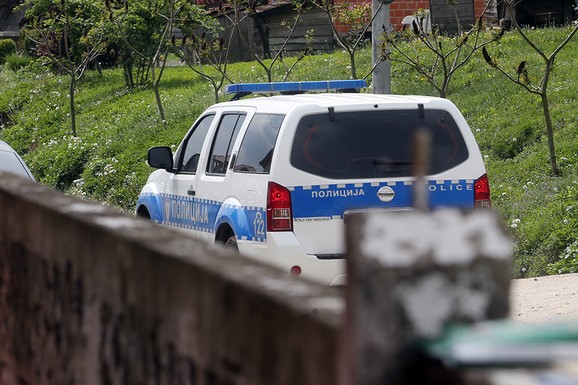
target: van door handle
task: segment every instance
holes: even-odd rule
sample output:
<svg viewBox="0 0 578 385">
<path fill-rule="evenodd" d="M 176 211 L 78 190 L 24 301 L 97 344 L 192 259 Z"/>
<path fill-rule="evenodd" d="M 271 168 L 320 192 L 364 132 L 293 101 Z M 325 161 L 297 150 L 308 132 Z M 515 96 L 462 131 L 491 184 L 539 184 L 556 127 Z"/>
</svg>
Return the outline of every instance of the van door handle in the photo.
<svg viewBox="0 0 578 385">
<path fill-rule="evenodd" d="M 191 188 L 187 190 L 187 194 L 193 196 L 195 196 L 195 190 Z"/>
</svg>

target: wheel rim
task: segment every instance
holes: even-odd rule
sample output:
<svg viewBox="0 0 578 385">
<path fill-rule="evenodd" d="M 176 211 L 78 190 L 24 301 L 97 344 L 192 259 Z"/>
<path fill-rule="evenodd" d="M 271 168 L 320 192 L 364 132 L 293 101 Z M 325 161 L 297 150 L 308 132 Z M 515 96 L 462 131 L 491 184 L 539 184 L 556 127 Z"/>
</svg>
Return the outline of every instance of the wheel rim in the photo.
<svg viewBox="0 0 578 385">
<path fill-rule="evenodd" d="M 233 249 L 237 251 L 238 251 L 238 247 L 236 237 L 233 235 L 227 239 L 225 243 L 225 247 Z"/>
</svg>

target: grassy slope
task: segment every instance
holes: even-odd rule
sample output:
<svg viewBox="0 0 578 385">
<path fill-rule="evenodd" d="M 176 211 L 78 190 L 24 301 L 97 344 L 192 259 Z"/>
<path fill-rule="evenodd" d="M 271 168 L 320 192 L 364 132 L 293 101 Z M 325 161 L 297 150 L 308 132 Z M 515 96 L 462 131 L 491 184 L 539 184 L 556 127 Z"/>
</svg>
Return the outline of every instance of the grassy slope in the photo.
<svg viewBox="0 0 578 385">
<path fill-rule="evenodd" d="M 68 120 L 67 79 L 50 75 L 38 67 L 28 73 L 0 72 L 0 138 L 9 142 L 22 153 L 34 173 L 41 182 L 80 196 L 116 206 L 128 212 L 132 210 L 139 190 L 151 170 L 144 163 L 147 147 L 158 144 L 177 145 L 196 116 L 213 101 L 211 88 L 188 68 L 169 68 L 161 86 L 169 127 L 164 129 L 159 120 L 151 89 L 126 91 L 120 70 L 105 71 L 103 76 L 90 72 L 78 89 L 78 138 L 70 137 Z M 561 54 L 550 86 L 553 118 L 556 125 L 557 151 L 563 176 L 551 178 L 545 143 L 543 117 L 539 99 L 511 83 L 487 66 L 479 54 L 456 76 L 448 97 L 462 110 L 477 137 L 486 160 L 492 185 L 494 206 L 501 214 L 517 240 L 515 276 L 546 274 L 549 263 L 556 261 L 566 246 L 574 242 L 578 233 L 578 218 L 576 200 L 578 196 L 578 172 L 575 166 L 578 155 L 578 117 L 576 85 L 573 80 L 578 57 L 578 41 L 576 37 Z M 306 58 L 292 75 L 291 80 L 337 79 L 349 77 L 347 56 L 340 52 L 330 55 L 317 55 Z M 490 51 L 504 67 L 513 70 L 521 60 L 526 60 L 531 70 L 539 68 L 541 63 L 535 54 L 530 55 L 525 45 L 515 33 L 507 33 L 499 44 L 490 47 Z M 416 73 L 394 64 L 392 75 L 392 91 L 401 94 L 433 94 L 433 90 Z M 255 62 L 230 65 L 230 77 L 240 82 L 265 81 L 264 73 Z M 549 52 L 563 39 L 569 29 L 528 31 Z M 369 68 L 370 52 L 364 49 L 359 56 L 360 73 L 364 75 Z M 568 271 L 576 257 L 573 253 L 565 253 L 571 257 L 561 265 L 549 267 L 551 272 Z M 537 81 L 540 75 L 531 72 L 532 80 Z"/>
</svg>

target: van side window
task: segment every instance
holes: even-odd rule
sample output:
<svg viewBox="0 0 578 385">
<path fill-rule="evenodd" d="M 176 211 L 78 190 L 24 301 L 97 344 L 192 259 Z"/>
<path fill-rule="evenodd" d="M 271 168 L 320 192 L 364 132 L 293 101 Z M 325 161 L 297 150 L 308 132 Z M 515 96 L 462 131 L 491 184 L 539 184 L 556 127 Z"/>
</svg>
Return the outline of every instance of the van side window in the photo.
<svg viewBox="0 0 578 385">
<path fill-rule="evenodd" d="M 196 171 L 200 156 L 201 150 L 208 132 L 208 130 L 214 118 L 214 115 L 207 115 L 201 119 L 193 129 L 186 140 L 185 146 L 179 167 L 179 170 L 185 172 L 195 173 Z"/>
<path fill-rule="evenodd" d="M 209 161 L 207 165 L 207 173 L 214 174 L 225 174 L 228 166 L 233 145 L 237 137 L 239 131 L 244 121 L 246 116 L 243 114 L 232 113 L 223 115 L 213 141 L 211 151 L 209 157 Z"/>
<path fill-rule="evenodd" d="M 254 173 L 269 174 L 275 144 L 284 116 L 279 114 L 255 114 L 248 127 L 245 135 L 241 144 L 234 168 L 236 172 Z"/>
</svg>

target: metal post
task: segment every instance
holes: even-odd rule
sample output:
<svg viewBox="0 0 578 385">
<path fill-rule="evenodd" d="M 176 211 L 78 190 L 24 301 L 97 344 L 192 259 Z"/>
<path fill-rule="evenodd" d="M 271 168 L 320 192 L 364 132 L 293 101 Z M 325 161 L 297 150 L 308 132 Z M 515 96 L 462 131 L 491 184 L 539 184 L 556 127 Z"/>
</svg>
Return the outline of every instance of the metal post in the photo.
<svg viewBox="0 0 578 385">
<path fill-rule="evenodd" d="M 380 61 L 382 56 L 380 52 L 380 47 L 382 43 L 382 35 L 384 31 L 383 25 L 387 31 L 391 31 L 390 22 L 390 8 L 389 4 L 384 4 L 382 5 L 380 0 L 372 0 L 372 11 L 374 15 L 376 11 L 378 11 L 376 16 L 373 21 L 372 26 L 372 63 L 374 64 Z M 390 94 L 391 91 L 390 61 L 384 61 L 377 65 L 372 73 L 372 88 L 374 94 Z"/>
<path fill-rule="evenodd" d="M 431 143 L 431 134 L 424 128 L 417 130 L 413 139 L 413 146 L 414 170 L 415 180 L 413 188 L 414 192 L 414 208 L 421 210 L 426 210 L 429 208 L 428 199 L 428 184 L 426 177 L 430 161 Z M 423 111 L 423 107 L 420 107 L 420 111 Z"/>
<path fill-rule="evenodd" d="M 361 212 L 349 214 L 346 218 L 347 250 L 346 258 L 348 281 L 345 291 L 346 309 L 342 338 L 340 385 L 400 385 L 467 384 L 459 373 L 426 355 L 416 347 L 416 341 L 441 337 L 447 325 L 505 318 L 508 313 L 512 247 L 510 239 L 497 216 L 489 210 L 464 211 L 455 209 L 441 209 L 434 211 Z"/>
</svg>

